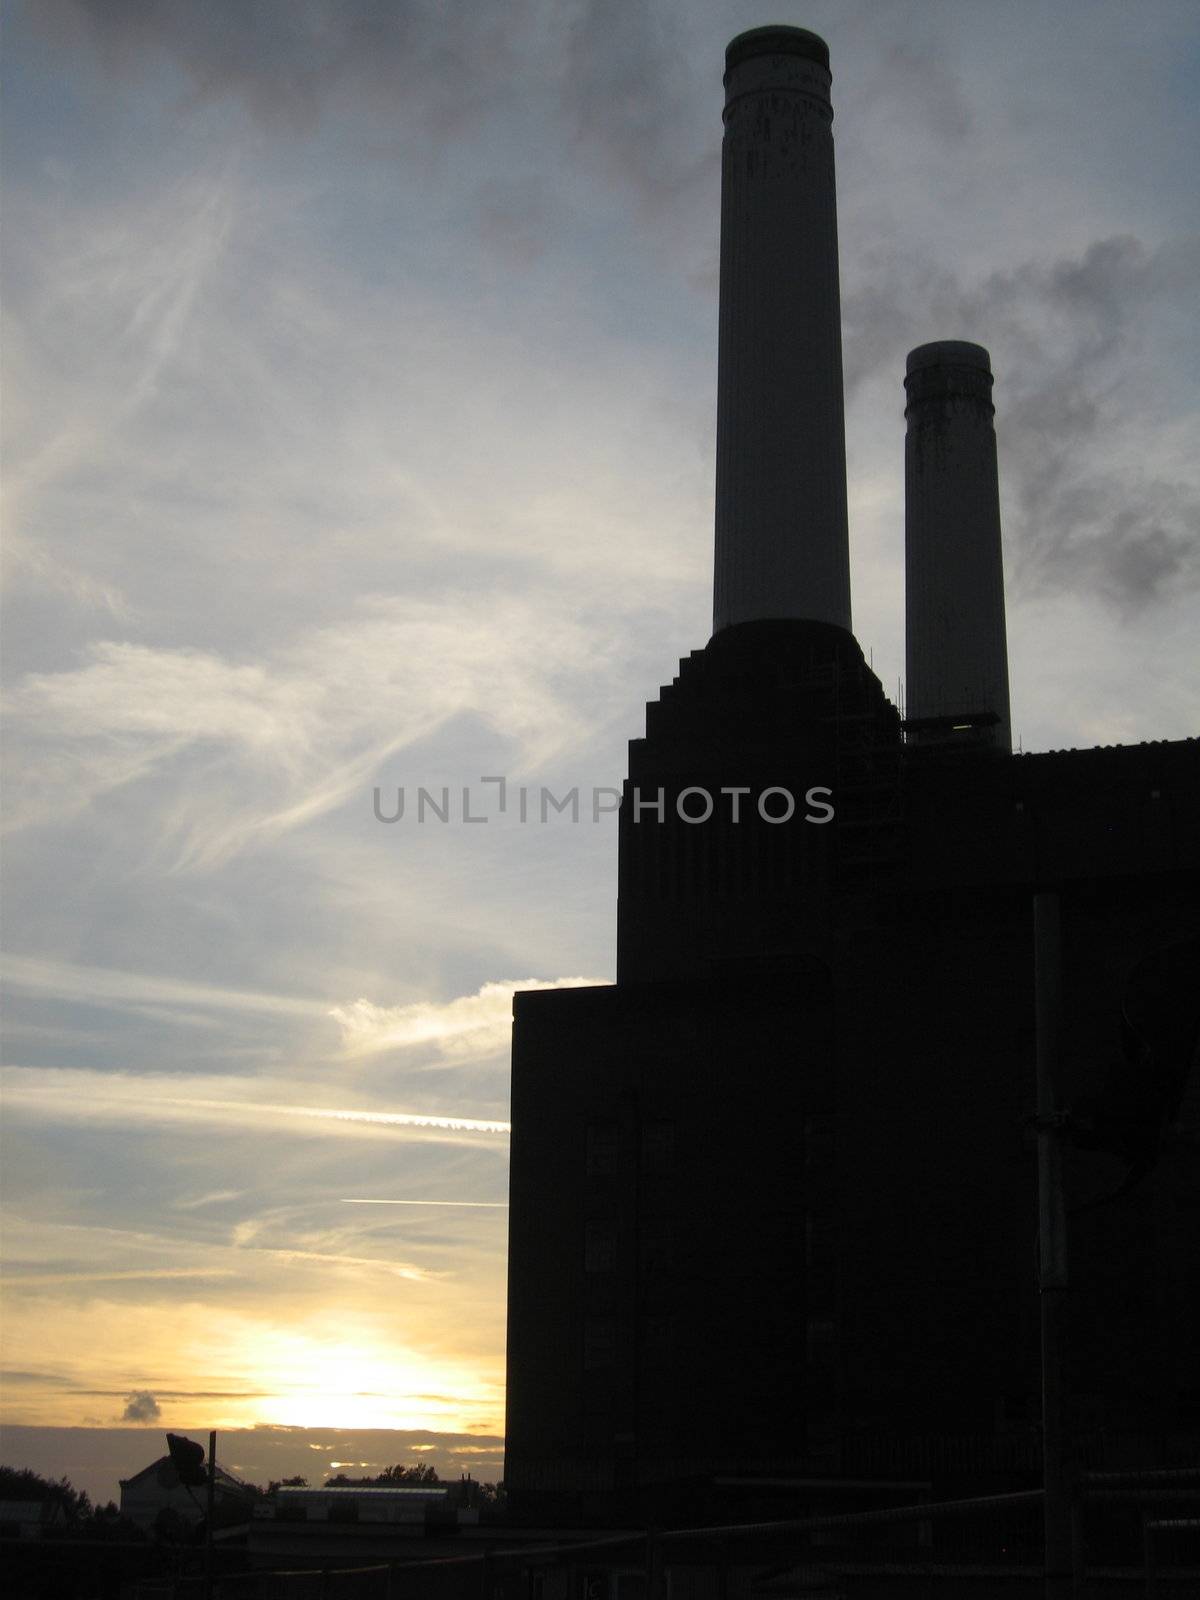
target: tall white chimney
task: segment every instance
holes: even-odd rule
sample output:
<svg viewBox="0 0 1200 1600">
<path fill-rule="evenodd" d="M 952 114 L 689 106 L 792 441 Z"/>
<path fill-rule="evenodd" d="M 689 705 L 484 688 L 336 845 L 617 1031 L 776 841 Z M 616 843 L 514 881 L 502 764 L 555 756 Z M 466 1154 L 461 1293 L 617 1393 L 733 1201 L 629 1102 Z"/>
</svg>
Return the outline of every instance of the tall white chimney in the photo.
<svg viewBox="0 0 1200 1600">
<path fill-rule="evenodd" d="M 925 344 L 908 354 L 906 373 L 906 722 L 916 742 L 961 742 L 1010 753 L 1011 738 L 1002 557 L 992 379 L 988 350 L 972 343 L 949 341 Z"/>
<path fill-rule="evenodd" d="M 821 38 L 800 28 L 771 25 L 736 36 L 726 51 L 721 233 L 714 632 L 744 621 L 786 618 L 817 620 L 850 629 L 850 604 L 839 285 L 828 47 Z"/>
</svg>

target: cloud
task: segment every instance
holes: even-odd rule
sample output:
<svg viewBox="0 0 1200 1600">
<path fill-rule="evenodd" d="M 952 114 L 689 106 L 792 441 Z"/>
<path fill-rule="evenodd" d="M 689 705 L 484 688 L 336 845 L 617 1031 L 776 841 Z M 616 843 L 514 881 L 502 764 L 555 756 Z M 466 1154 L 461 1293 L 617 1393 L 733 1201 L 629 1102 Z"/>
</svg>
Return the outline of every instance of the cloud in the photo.
<svg viewBox="0 0 1200 1600">
<path fill-rule="evenodd" d="M 3 1275 L 3 1283 L 30 1286 L 40 1286 L 70 1283 L 115 1282 L 147 1282 L 159 1280 L 186 1280 L 228 1278 L 232 1272 L 223 1269 L 203 1267 L 185 1268 L 146 1267 L 107 1271 L 88 1268 L 65 1272 L 46 1270 L 22 1273 L 6 1271 Z"/>
<path fill-rule="evenodd" d="M 636 194 L 647 217 L 663 226 L 663 211 L 685 214 L 700 187 L 714 190 L 721 157 L 717 140 L 698 136 L 705 123 L 711 126 L 712 105 L 698 102 L 692 73 L 680 47 L 680 32 L 671 16 L 638 0 L 583 0 L 569 11 L 560 110 L 581 152 L 612 180 Z"/>
<path fill-rule="evenodd" d="M 254 1244 L 254 1249 L 285 1263 L 319 1264 L 327 1268 L 350 1266 L 378 1270 L 410 1282 L 429 1282 L 445 1275 L 406 1262 L 375 1257 L 362 1257 L 338 1253 L 275 1248 Z"/>
<path fill-rule="evenodd" d="M 998 420 L 1016 517 L 1011 519 L 1016 590 L 1089 590 L 1120 610 L 1139 611 L 1200 583 L 1200 551 L 1194 532 L 1200 517 L 1200 479 L 1180 459 L 1178 477 L 1147 461 L 1141 430 L 1154 411 L 1131 431 L 1128 391 L 1136 387 L 1131 366 L 1141 354 L 1142 330 L 1177 307 L 1200 271 L 1200 240 L 1171 241 L 1151 250 L 1133 236 L 1097 240 L 1081 254 L 996 275 L 965 300 L 967 317 L 978 326 L 997 325 L 1008 347 L 1010 365 L 997 389 L 1004 409 Z"/>
<path fill-rule="evenodd" d="M 52 713 L 63 733 L 76 736 L 100 731 L 118 737 L 166 739 L 171 749 L 179 739 L 227 742 L 253 754 L 258 759 L 295 766 L 310 740 L 316 685 L 301 685 L 278 678 L 259 665 L 237 665 L 196 649 L 164 650 L 109 640 L 93 646 L 91 664 L 75 671 L 26 676 L 17 701 L 17 713 L 36 716 Z"/>
<path fill-rule="evenodd" d="M 428 157 L 503 115 L 515 101 L 537 97 L 543 116 L 554 116 L 597 169 L 647 202 L 674 203 L 699 172 L 712 173 L 718 157 L 688 133 L 689 116 L 697 113 L 689 70 L 680 57 L 678 29 L 637 0 L 580 0 L 549 10 L 534 0 L 481 0 L 469 7 L 449 7 L 436 0 L 342 0 L 332 9 L 324 0 L 291 0 L 288 6 L 261 12 L 232 0 L 210 0 L 200 12 L 186 0 L 162 0 L 150 7 L 121 0 L 48 0 L 37 12 L 38 26 L 59 45 L 94 52 L 109 72 L 128 78 L 146 74 L 166 59 L 186 76 L 193 109 L 224 99 L 240 103 L 260 125 L 296 136 L 314 133 L 325 115 L 346 108 L 386 136 L 419 132 Z"/>
<path fill-rule="evenodd" d="M 1200 518 L 1200 477 L 1189 454 L 1170 445 L 1186 423 L 1188 408 L 1171 416 L 1172 395 L 1145 393 L 1142 367 L 1182 313 L 1200 266 L 1200 239 L 1172 239 L 1153 247 L 1130 235 L 1097 239 L 1076 254 L 1031 258 L 1014 266 L 969 277 L 919 258 L 879 255 L 859 266 L 845 301 L 847 393 L 879 378 L 898 391 L 906 350 L 931 339 L 964 338 L 986 345 L 992 353 L 1006 548 L 1012 575 L 1010 598 L 1082 591 L 1127 614 L 1160 606 L 1200 584 L 1200 546 L 1193 533 Z"/>
<path fill-rule="evenodd" d="M 396 1136 L 455 1143 L 509 1135 L 509 1122 L 461 1115 L 268 1102 L 248 1098 L 263 1091 L 261 1081 L 220 1078 L 223 1097 L 211 1095 L 212 1079 L 193 1077 L 11 1066 L 4 1069 L 5 1099 L 10 1114 L 20 1111 L 46 1120 L 118 1122 L 126 1126 L 185 1124 L 251 1128 L 279 1134 Z M 237 1099 L 227 1092 L 234 1086 L 247 1097 Z M 194 1090 L 180 1094 L 181 1087 Z"/>
<path fill-rule="evenodd" d="M 89 1300 L 117 1285 L 137 1286 L 130 1298 L 143 1303 L 170 1300 L 174 1290 L 161 1285 L 203 1284 L 210 1280 L 223 1280 L 218 1291 L 231 1303 L 251 1292 L 251 1299 L 270 1294 L 294 1298 L 314 1287 L 321 1298 L 333 1280 L 346 1292 L 348 1284 L 364 1284 L 382 1275 L 416 1285 L 443 1285 L 474 1256 L 474 1235 L 460 1229 L 457 1238 L 421 1230 L 419 1224 L 406 1230 L 406 1255 L 424 1259 L 407 1259 L 395 1249 L 395 1230 L 365 1223 L 361 1213 L 326 1224 L 327 1203 L 317 1199 L 305 1205 L 274 1206 L 218 1232 L 172 1231 L 168 1222 L 161 1232 L 75 1223 L 58 1223 L 5 1210 L 6 1251 L 11 1265 L 2 1278 L 6 1285 L 23 1285 L 30 1301 L 58 1297 Z M 170 1386 L 159 1383 L 156 1393 Z"/>
<path fill-rule="evenodd" d="M 316 1276 L 293 1293 L 276 1271 L 271 1278 L 272 1292 L 254 1300 L 225 1297 L 216 1316 L 212 1297 L 179 1293 L 137 1300 L 59 1295 L 23 1296 L 6 1309 L 6 1336 L 30 1345 L 49 1324 L 86 1322 L 90 1338 L 55 1346 L 54 1375 L 72 1380 L 73 1395 L 57 1385 L 25 1386 L 5 1409 L 25 1422 L 73 1420 L 83 1393 L 153 1394 L 178 1425 L 233 1428 L 251 1423 L 285 1423 L 324 1428 L 381 1426 L 495 1432 L 503 1402 L 502 1309 L 498 1320 L 490 1298 L 498 1286 L 489 1280 L 484 1300 L 477 1280 L 472 1284 L 398 1285 L 381 1295 L 377 1270 L 367 1275 L 355 1270 L 332 1280 Z M 131 1371 L 129 1327 L 138 1324 L 137 1369 Z M 166 1398 L 190 1391 L 224 1398 L 222 1402 Z M 447 1302 L 437 1318 L 423 1313 L 434 1294 Z"/>
<path fill-rule="evenodd" d="M 131 610 L 125 597 L 115 585 L 94 578 L 81 568 L 64 559 L 61 554 L 55 555 L 17 528 L 10 525 L 5 536 L 2 553 L 4 564 L 10 569 L 6 581 L 23 581 L 35 587 L 43 587 L 67 598 L 80 606 L 105 611 L 119 622 L 127 623 L 132 620 Z M 13 512 L 13 493 L 11 486 L 6 493 L 6 517 Z"/>
<path fill-rule="evenodd" d="M 223 1011 L 261 1013 L 270 1016 L 318 1019 L 328 1015 L 328 1007 L 322 1000 L 224 988 L 152 974 L 127 972 L 59 960 L 13 954 L 4 958 L 4 982 L 6 987 L 27 993 L 51 995 L 64 1001 L 138 1010 L 150 1004 L 171 1009 L 188 1007 Z"/>
<path fill-rule="evenodd" d="M 482 1056 L 506 1049 L 511 1038 L 513 994 L 518 991 L 559 989 L 601 985 L 606 979 L 572 977 L 545 981 L 534 979 L 500 980 L 485 983 L 477 993 L 445 1002 L 420 1002 L 386 1008 L 362 998 L 350 1005 L 331 1008 L 329 1013 L 342 1027 L 345 1052 L 354 1057 L 397 1049 L 433 1046 L 443 1058 L 454 1060 Z"/>
<path fill-rule="evenodd" d="M 385 759 L 467 713 L 516 746 L 514 765 L 537 763 L 581 736 L 571 694 L 602 651 L 597 620 L 546 624 L 537 597 L 476 592 L 437 601 L 402 599 L 375 602 L 365 616 L 312 633 L 268 662 L 238 663 L 211 652 L 104 641 L 91 646 L 81 668 L 26 674 L 9 696 L 10 763 L 21 764 L 16 735 L 21 732 L 25 770 L 8 825 L 13 830 L 62 820 L 93 804 L 108 792 L 153 777 L 166 788 L 158 797 L 158 844 L 176 870 L 212 870 L 252 844 L 265 844 L 317 819 L 366 789 Z M 548 651 L 557 660 L 554 680 L 543 672 Z"/>
<path fill-rule="evenodd" d="M 184 1199 L 178 1199 L 173 1202 L 173 1209 L 180 1211 L 191 1211 L 214 1205 L 225 1204 L 238 1200 L 247 1192 L 243 1189 L 219 1189 Z"/>
<path fill-rule="evenodd" d="M 125 1422 L 144 1423 L 156 1421 L 161 1417 L 161 1410 L 155 1397 L 150 1391 L 134 1391 L 127 1397 L 121 1420 Z"/>
<path fill-rule="evenodd" d="M 341 104 L 366 105 L 400 123 L 414 120 L 447 138 L 479 118 L 493 97 L 494 74 L 502 74 L 536 9 L 525 0 L 505 0 L 459 9 L 430 0 L 396 0 L 385 6 L 366 0 L 347 0 L 332 8 L 322 0 L 292 0 L 285 8 L 248 8 L 235 0 L 210 0 L 199 10 L 187 0 L 162 0 L 148 7 L 130 0 L 54 0 L 39 9 L 40 26 L 58 43 L 94 48 L 111 71 L 126 76 L 139 75 L 164 56 L 186 75 L 194 104 L 230 97 L 242 102 L 256 119 L 297 132 L 309 131 L 324 112 Z"/>
<path fill-rule="evenodd" d="M 6 557 L 18 576 L 66 595 L 78 604 L 105 609 L 121 622 L 139 621 L 139 612 L 121 583 L 87 568 L 113 562 L 111 526 L 99 542 L 46 537 L 76 529 L 84 483 L 110 485 L 123 474 L 130 431 L 155 425 L 168 409 L 163 402 L 180 373 L 193 371 L 204 346 L 202 329 L 225 269 L 237 206 L 237 189 L 226 173 L 180 178 L 153 197 L 123 195 L 104 210 L 55 204 L 44 184 L 14 187 L 14 201 L 23 214 L 23 242 L 11 261 L 15 290 L 5 358 L 5 381 L 20 393 L 8 417 L 9 464 L 5 474 Z M 65 531 L 59 524 L 64 505 L 75 515 Z M 56 487 L 64 493 L 58 503 L 45 497 Z M 47 252 L 56 264 L 44 270 Z"/>
<path fill-rule="evenodd" d="M 477 193 L 475 226 L 480 240 L 489 255 L 500 260 L 508 269 L 527 270 L 542 256 L 546 248 L 554 209 L 544 184 L 537 181 L 509 179 L 481 186 Z"/>
<path fill-rule="evenodd" d="M 409 1129 L 441 1132 L 506 1135 L 512 1131 L 509 1122 L 451 1115 L 445 1116 L 411 1113 L 328 1108 L 323 1107 L 263 1105 L 245 1106 L 217 1100 L 182 1100 L 174 1103 L 186 1109 L 210 1108 L 220 1113 L 238 1114 L 244 1112 L 291 1116 L 356 1125 L 364 1124 L 385 1129 Z"/>
<path fill-rule="evenodd" d="M 922 140 L 935 150 L 949 146 L 959 153 L 975 132 L 976 118 L 960 78 L 945 59 L 940 59 L 932 49 L 914 49 L 910 40 L 898 40 L 886 48 L 872 70 L 855 89 L 860 100 L 870 105 L 872 114 L 885 116 L 894 133 L 906 140 Z"/>
</svg>

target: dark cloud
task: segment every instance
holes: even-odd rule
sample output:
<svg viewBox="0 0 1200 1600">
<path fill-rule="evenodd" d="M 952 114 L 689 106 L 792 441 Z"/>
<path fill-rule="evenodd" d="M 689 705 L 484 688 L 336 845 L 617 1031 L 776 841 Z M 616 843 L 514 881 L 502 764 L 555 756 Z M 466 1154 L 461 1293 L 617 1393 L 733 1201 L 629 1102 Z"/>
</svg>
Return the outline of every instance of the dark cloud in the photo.
<svg viewBox="0 0 1200 1600">
<path fill-rule="evenodd" d="M 709 53 L 710 93 L 697 95 L 695 73 L 665 17 L 639 0 L 565 0 L 549 8 L 535 0 L 480 0 L 470 5 L 449 5 L 443 0 L 288 0 L 287 4 L 251 5 L 234 0 L 47 0 L 31 13 L 34 24 L 60 48 L 89 58 L 126 82 L 169 71 L 183 85 L 174 109 L 181 118 L 215 103 L 238 106 L 274 141 L 334 135 L 354 147 L 356 158 L 385 172 L 392 163 L 425 177 L 435 191 L 458 173 L 457 148 L 466 140 L 481 180 L 460 215 L 486 260 L 500 273 L 529 270 L 573 227 L 572 213 L 594 209 L 594 187 L 617 194 L 643 234 L 690 263 L 711 248 L 719 168 L 718 55 Z M 694 203 L 707 186 L 712 205 Z"/>
<path fill-rule="evenodd" d="M 896 387 L 898 404 L 905 353 L 926 340 L 962 337 L 986 345 L 992 352 L 1003 494 L 1009 511 L 1005 537 L 1017 593 L 1086 591 L 1125 611 L 1139 610 L 1200 581 L 1200 500 L 1193 486 L 1159 475 L 1138 457 L 1138 446 L 1156 421 L 1125 401 L 1146 365 L 1146 331 L 1158 315 L 1168 319 L 1183 308 L 1200 267 L 1200 240 L 1174 240 L 1152 249 L 1130 235 L 1097 240 L 1077 255 L 1050 261 L 1033 260 L 969 283 L 924 261 L 879 253 L 859 263 L 844 303 L 847 394 L 880 377 Z"/>
<path fill-rule="evenodd" d="M 159 1405 L 154 1395 L 148 1391 L 136 1391 L 127 1396 L 121 1420 L 125 1422 L 142 1423 L 152 1422 L 160 1419 L 161 1413 Z"/>
<path fill-rule="evenodd" d="M 964 302 L 964 313 L 977 327 L 995 326 L 997 344 L 1010 346 L 1014 360 L 1008 372 L 997 361 L 998 426 L 1007 456 L 1012 501 L 1017 513 L 1014 574 L 1019 590 L 1090 590 L 1123 610 L 1137 610 L 1200 580 L 1196 532 L 1200 502 L 1194 487 L 1162 477 L 1130 455 L 1156 418 L 1141 417 L 1132 436 L 1127 396 L 1146 353 L 1142 333 L 1160 308 L 1170 309 L 1188 278 L 1184 263 L 1200 268 L 1200 248 L 1181 240 L 1151 250 L 1129 236 L 1096 241 L 1077 258 L 1029 266 L 992 278 Z"/>
<path fill-rule="evenodd" d="M 720 89 L 715 70 L 708 95 L 697 94 L 696 78 L 680 48 L 679 29 L 666 10 L 646 5 L 644 0 L 585 0 L 572 8 L 565 39 L 561 110 L 577 145 L 613 179 L 632 190 L 646 207 L 681 209 L 690 203 L 698 186 L 712 181 L 720 166 L 719 138 L 715 137 L 714 100 Z"/>
<path fill-rule="evenodd" d="M 870 103 L 873 116 L 883 116 L 902 123 L 909 138 L 918 128 L 933 140 L 959 143 L 974 132 L 976 121 L 958 76 L 932 49 L 914 49 L 910 41 L 896 41 L 890 46 L 857 91 L 863 100 Z"/>
<path fill-rule="evenodd" d="M 230 97 L 242 101 L 258 120 L 304 130 L 331 106 L 350 98 L 361 109 L 364 99 L 400 118 L 415 111 L 430 130 L 450 135 L 477 117 L 517 64 L 516 47 L 535 10 L 529 0 L 450 7 L 437 0 L 291 0 L 285 5 L 252 5 L 239 0 L 93 0 L 46 0 L 34 13 L 41 29 L 61 44 L 93 48 L 111 70 L 134 76 L 167 59 L 185 76 L 198 102 Z"/>
<path fill-rule="evenodd" d="M 478 130 L 492 116 L 513 116 L 537 101 L 548 154 L 566 143 L 581 166 L 634 196 L 648 219 L 686 216 L 696 185 L 712 181 L 720 163 L 711 97 L 697 96 L 694 78 L 663 16 L 639 0 L 570 0 L 549 10 L 532 0 L 484 0 L 454 7 L 437 0 L 290 0 L 287 5 L 257 6 L 238 0 L 46 0 L 34 13 L 36 24 L 60 46 L 92 52 L 112 72 L 132 78 L 170 63 L 189 86 L 185 104 L 237 101 L 262 125 L 294 135 L 311 132 L 325 115 L 338 111 L 375 154 L 395 155 L 392 139 L 401 136 L 406 160 L 433 158 L 444 144 Z M 502 253 L 527 262 L 543 248 L 546 196 L 533 205 L 518 171 L 519 206 L 508 214 L 504 195 L 493 195 L 481 208 L 479 228 Z"/>
<path fill-rule="evenodd" d="M 545 253 L 555 222 L 555 209 L 541 183 L 514 181 L 490 185 L 479 191 L 476 200 L 475 229 L 487 253 L 508 268 L 528 268 Z"/>
<path fill-rule="evenodd" d="M 1054 448 L 1032 463 L 1033 470 L 1017 483 L 1019 541 L 1012 552 L 1017 592 L 1087 590 L 1125 611 L 1135 611 L 1200 582 L 1200 562 L 1196 536 L 1200 499 L 1190 486 L 1107 473 L 1097 464 L 1092 477 L 1082 482 L 1077 467 L 1060 459 Z M 1026 439 L 1025 457 L 1035 453 L 1035 447 Z M 1033 485 L 1042 484 L 1042 496 Z"/>
</svg>

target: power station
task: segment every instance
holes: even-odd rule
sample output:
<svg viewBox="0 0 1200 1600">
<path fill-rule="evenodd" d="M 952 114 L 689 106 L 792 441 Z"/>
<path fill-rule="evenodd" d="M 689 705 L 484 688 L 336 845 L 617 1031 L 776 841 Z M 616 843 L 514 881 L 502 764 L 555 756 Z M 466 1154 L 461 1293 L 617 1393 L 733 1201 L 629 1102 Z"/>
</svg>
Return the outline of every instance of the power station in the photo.
<svg viewBox="0 0 1200 1600">
<path fill-rule="evenodd" d="M 647 708 L 645 737 L 632 740 L 619 831 L 617 980 L 611 987 L 520 993 L 514 1002 L 506 1482 L 515 1514 L 551 1523 L 620 1523 L 763 1505 L 769 1486 L 808 1481 L 921 1479 L 961 1493 L 1035 1482 L 1040 1461 L 1033 895 L 1052 890 L 1061 908 L 1063 1131 L 1072 1249 L 1068 1344 L 1073 1448 L 1091 1463 L 1193 1459 L 1200 1422 L 1197 1152 L 1177 1132 L 1196 1123 L 1200 850 L 1200 745 L 1184 742 L 1013 755 L 990 357 L 979 345 L 948 339 L 910 353 L 906 392 L 906 708 L 892 705 L 851 632 L 836 213 L 828 48 L 804 29 L 771 26 L 740 35 L 726 51 L 713 636 Z"/>
</svg>

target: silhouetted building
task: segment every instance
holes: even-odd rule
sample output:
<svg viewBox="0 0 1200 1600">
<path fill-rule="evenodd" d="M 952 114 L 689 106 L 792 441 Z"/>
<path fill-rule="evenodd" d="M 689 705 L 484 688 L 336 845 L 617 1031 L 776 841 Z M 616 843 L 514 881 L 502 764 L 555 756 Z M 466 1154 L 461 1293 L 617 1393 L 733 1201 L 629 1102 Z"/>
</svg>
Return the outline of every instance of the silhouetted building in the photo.
<svg viewBox="0 0 1200 1600">
<path fill-rule="evenodd" d="M 255 1504 L 247 1547 L 251 1565 L 261 1569 L 359 1568 L 376 1563 L 421 1560 L 459 1552 L 463 1538 L 481 1534 L 477 1484 L 467 1479 L 450 1483 L 324 1486 L 316 1487 L 281 1485 Z"/>
<path fill-rule="evenodd" d="M 516 1514 L 552 1519 L 689 1515 L 728 1501 L 728 1481 L 915 1476 L 962 1487 L 1030 1482 L 1039 1457 L 1035 1169 L 1027 1120 L 1035 1105 L 1031 894 L 1048 886 L 1062 893 L 1068 1101 L 1080 1108 L 1068 1180 L 1075 1206 L 1129 1191 L 1074 1218 L 1071 1370 L 1081 1448 L 1095 1461 L 1138 1450 L 1177 1459 L 1197 1434 L 1197 1156 L 1164 1131 L 1197 1115 L 1180 1107 L 1196 1039 L 1200 860 L 1200 747 L 1193 741 L 1011 756 L 990 363 L 980 346 L 945 342 L 915 350 L 908 363 L 909 724 L 889 701 L 850 631 L 840 344 L 827 47 L 803 29 L 763 28 L 738 37 L 727 53 L 722 222 L 715 633 L 648 708 L 645 738 L 633 740 L 620 821 L 617 984 L 517 995 L 514 1009 L 506 1485 Z"/>
<path fill-rule="evenodd" d="M 206 1513 L 206 1489 L 204 1485 L 190 1488 L 181 1482 L 176 1464 L 168 1453 L 129 1478 L 120 1480 L 120 1513 L 142 1528 L 151 1532 L 164 1511 L 175 1513 L 186 1522 L 195 1525 L 202 1521 Z M 215 1472 L 214 1503 L 219 1513 L 226 1516 L 232 1508 L 243 1513 L 246 1520 L 250 1518 L 257 1492 L 254 1488 L 229 1473 L 218 1464 Z"/>
</svg>

